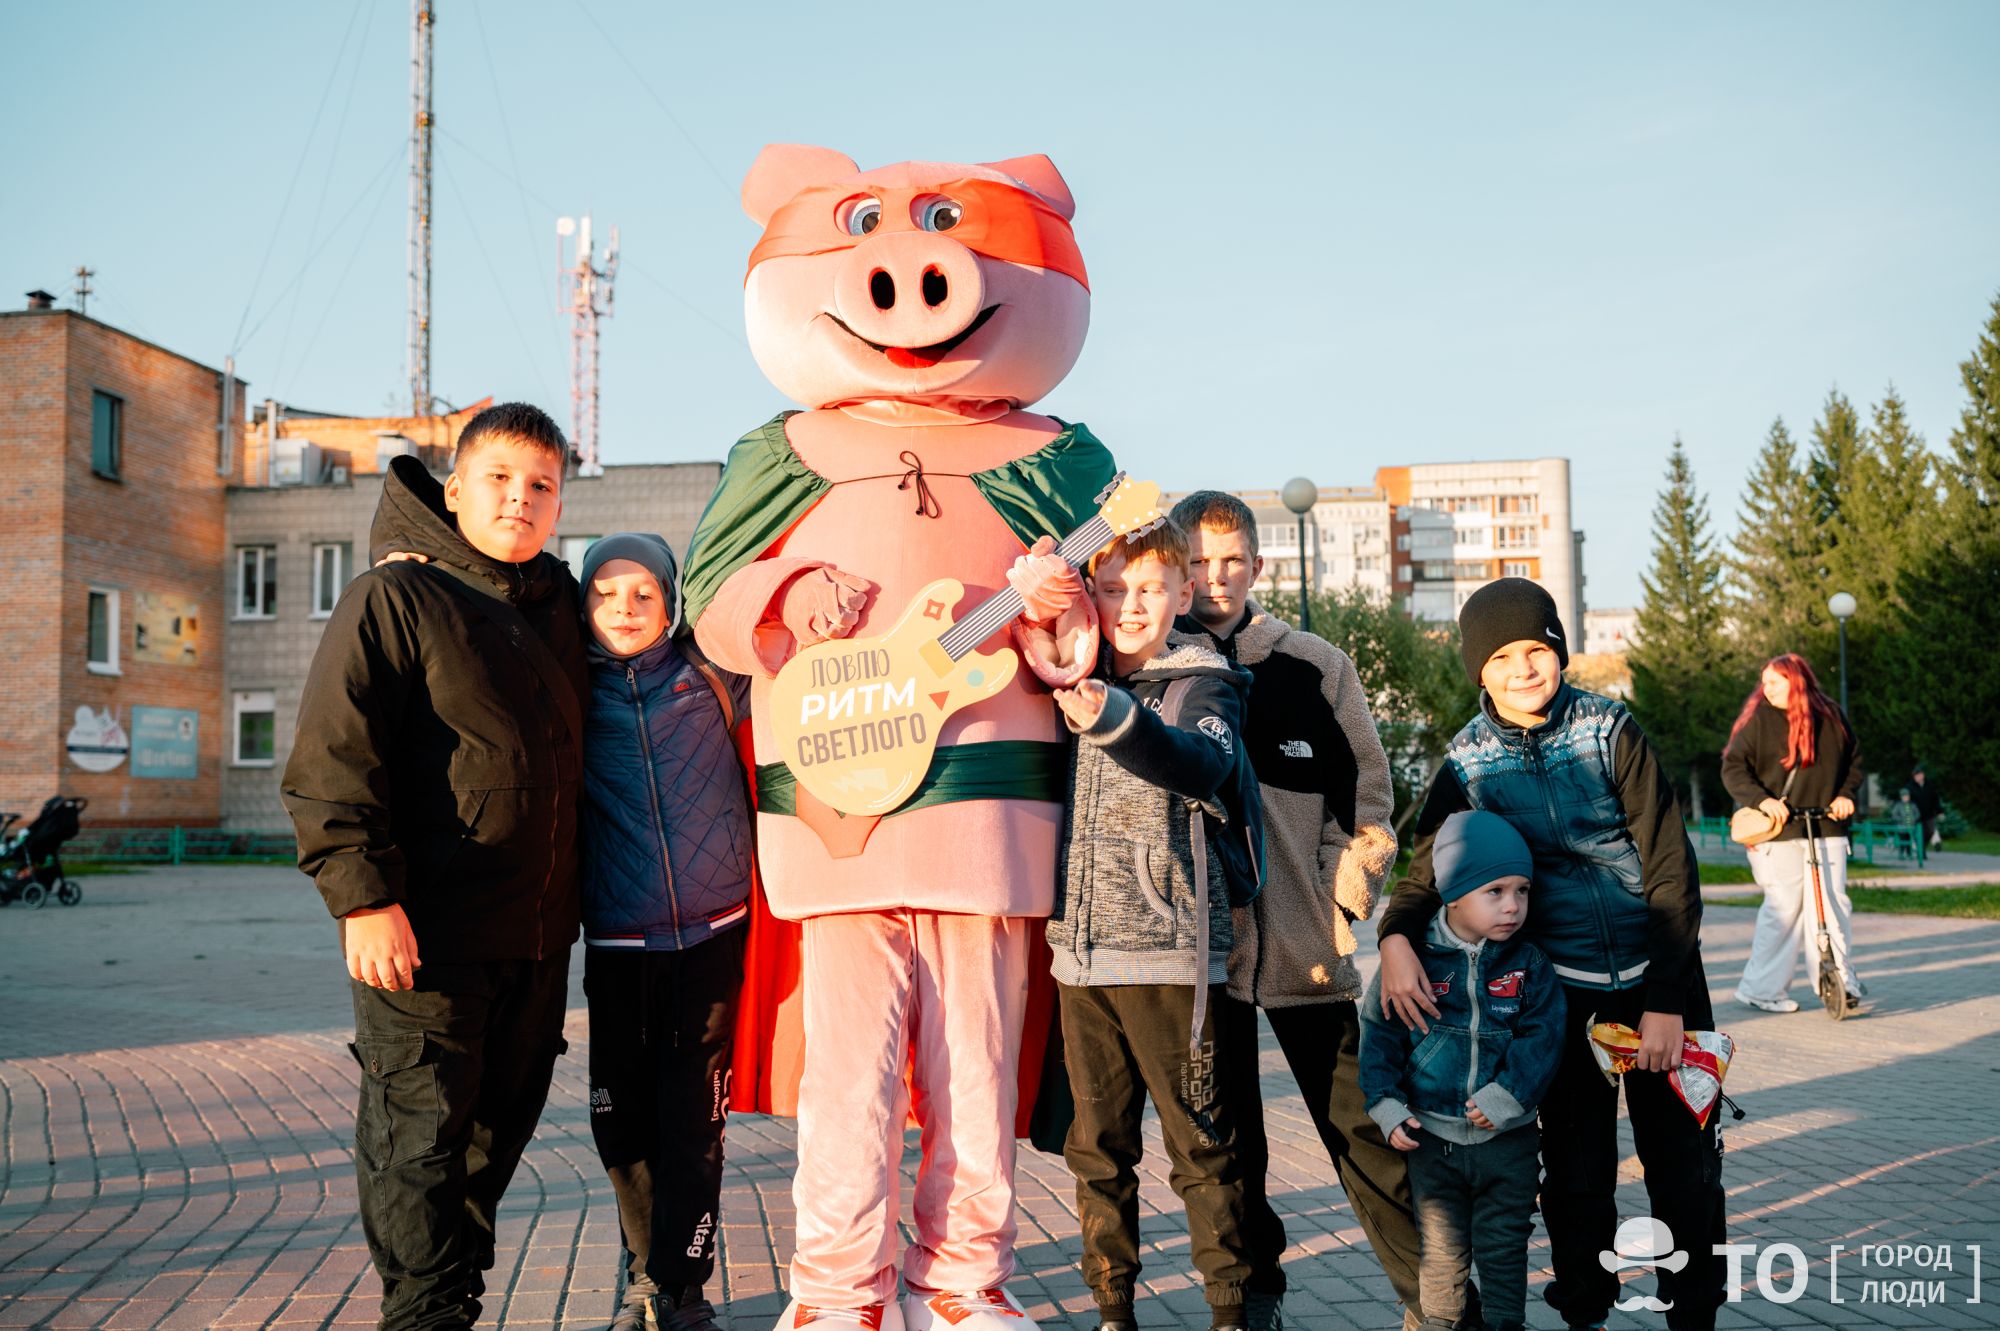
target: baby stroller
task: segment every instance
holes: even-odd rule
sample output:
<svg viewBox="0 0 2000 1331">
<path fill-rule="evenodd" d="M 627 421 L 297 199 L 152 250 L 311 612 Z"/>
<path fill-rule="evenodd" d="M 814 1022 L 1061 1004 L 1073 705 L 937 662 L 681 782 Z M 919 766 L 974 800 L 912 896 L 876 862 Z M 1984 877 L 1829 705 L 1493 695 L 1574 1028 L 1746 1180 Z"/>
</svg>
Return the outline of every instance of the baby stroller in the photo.
<svg viewBox="0 0 2000 1331">
<path fill-rule="evenodd" d="M 74 838 L 80 830 L 80 813 L 87 805 L 87 798 L 52 796 L 29 826 L 9 839 L 5 835 L 21 814 L 0 813 L 0 906 L 18 900 L 27 907 L 40 908 L 52 893 L 65 906 L 75 906 L 82 898 L 81 886 L 65 875 L 60 859 L 60 846 Z"/>
</svg>

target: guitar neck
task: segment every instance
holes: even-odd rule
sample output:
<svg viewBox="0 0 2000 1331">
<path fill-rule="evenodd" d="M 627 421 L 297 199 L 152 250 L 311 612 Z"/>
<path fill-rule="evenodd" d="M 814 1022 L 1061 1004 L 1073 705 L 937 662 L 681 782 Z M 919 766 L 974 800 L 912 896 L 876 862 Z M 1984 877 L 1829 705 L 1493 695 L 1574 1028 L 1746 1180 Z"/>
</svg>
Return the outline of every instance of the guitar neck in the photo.
<svg viewBox="0 0 2000 1331">
<path fill-rule="evenodd" d="M 978 605 L 937 641 L 953 661 L 957 661 L 983 643 L 1022 612 L 1024 605 L 1019 593 L 1010 584 Z M 1108 520 L 1100 512 L 1063 538 L 1056 551 L 1073 567 L 1080 568 L 1112 539 L 1114 532 Z"/>
</svg>

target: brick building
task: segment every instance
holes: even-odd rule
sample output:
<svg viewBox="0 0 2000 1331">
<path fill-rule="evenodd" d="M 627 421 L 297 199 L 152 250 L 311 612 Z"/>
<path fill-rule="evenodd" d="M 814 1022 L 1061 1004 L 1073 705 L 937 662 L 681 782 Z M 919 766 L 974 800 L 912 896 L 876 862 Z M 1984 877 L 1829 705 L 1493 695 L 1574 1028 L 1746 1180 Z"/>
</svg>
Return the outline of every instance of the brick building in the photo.
<svg viewBox="0 0 2000 1331">
<path fill-rule="evenodd" d="M 0 809 L 31 813 L 56 792 L 87 797 L 93 823 L 213 822 L 220 795 L 223 662 L 219 628 L 227 485 L 242 474 L 235 430 L 225 432 L 223 372 L 68 310 L 56 310 L 44 293 L 32 293 L 29 308 L 0 314 L 0 532 L 0 584 L 8 587 L 14 630 L 5 690 L 0 690 Z"/>
<path fill-rule="evenodd" d="M 55 793 L 88 797 L 88 824 L 288 830 L 276 783 L 291 748 L 299 697 L 325 618 L 362 560 L 388 459 L 409 454 L 442 475 L 464 426 L 490 399 L 441 417 L 349 418 L 260 403 L 245 421 L 245 383 L 233 380 L 226 410 L 222 373 L 34 295 L 29 309 L 0 315 L 0 578 L 10 590 L 17 628 L 0 705 L 0 809 L 31 814 Z M 566 480 L 563 515 L 551 547 L 575 567 L 589 541 L 614 530 L 657 530 L 682 551 L 721 471 L 719 462 L 608 467 L 602 476 Z"/>
</svg>

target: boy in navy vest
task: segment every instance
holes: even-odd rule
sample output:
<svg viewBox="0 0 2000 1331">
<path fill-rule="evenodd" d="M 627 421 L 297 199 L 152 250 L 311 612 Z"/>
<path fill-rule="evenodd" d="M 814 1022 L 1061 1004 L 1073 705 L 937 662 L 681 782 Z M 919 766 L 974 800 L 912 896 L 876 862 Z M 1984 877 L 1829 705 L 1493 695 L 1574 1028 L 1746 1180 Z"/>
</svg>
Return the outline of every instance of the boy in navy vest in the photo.
<svg viewBox="0 0 2000 1331">
<path fill-rule="evenodd" d="M 1453 738 L 1419 815 L 1413 861 L 1379 925 L 1381 1012 L 1421 1031 L 1438 1013 L 1416 950 L 1439 904 L 1433 869 L 1433 842 L 1447 817 L 1468 808 L 1497 812 L 1520 833 L 1533 853 L 1535 904 L 1525 935 L 1546 954 L 1564 988 L 1568 1017 L 1562 1060 L 1540 1113 L 1544 1144 L 1541 1204 L 1551 1241 L 1554 1277 L 1544 1296 L 1571 1327 L 1599 1327 L 1619 1294 L 1619 1281 L 1598 1262 L 1616 1236 L 1617 1088 L 1600 1074 L 1586 1040 L 1590 1020 L 1623 1023 L 1641 1034 L 1636 1068 L 1622 1079 L 1653 1218 L 1667 1226 L 1689 1263 L 1658 1275 L 1668 1328 L 1707 1331 L 1723 1298 L 1723 1268 L 1712 1247 L 1725 1241 L 1719 1115 L 1703 1128 L 1675 1094 L 1666 1075 L 1680 1064 L 1683 1030 L 1714 1027 L 1699 950 L 1701 905 L 1697 867 L 1676 795 L 1652 748 L 1622 703 L 1576 689 L 1560 676 L 1569 657 L 1563 628 L 1549 593 L 1527 579 L 1507 578 L 1480 588 L 1461 610 L 1462 653 L 1468 672 L 1482 687 L 1481 711 Z"/>
<path fill-rule="evenodd" d="M 582 812 L 585 979 L 590 1025 L 590 1100 L 592 1132 L 617 1200 L 627 1276 L 612 1331 L 715 1331 L 714 1309 L 703 1294 L 715 1265 L 728 1077 L 737 999 L 741 987 L 752 851 L 745 777 L 730 734 L 747 704 L 747 680 L 717 671 L 674 634 L 680 618 L 679 580 L 671 549 L 657 534 L 619 533 L 599 539 L 585 552 L 582 573 L 591 643 Z"/>
</svg>

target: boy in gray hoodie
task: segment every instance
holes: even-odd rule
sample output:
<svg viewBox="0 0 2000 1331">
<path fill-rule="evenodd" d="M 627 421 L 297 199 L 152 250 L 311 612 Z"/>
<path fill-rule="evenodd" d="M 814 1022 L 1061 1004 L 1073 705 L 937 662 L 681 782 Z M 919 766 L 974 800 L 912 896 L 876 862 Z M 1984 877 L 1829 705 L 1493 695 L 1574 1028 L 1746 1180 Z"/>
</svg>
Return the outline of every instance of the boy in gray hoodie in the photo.
<svg viewBox="0 0 2000 1331">
<path fill-rule="evenodd" d="M 1136 1202 L 1144 1098 L 1149 1091 L 1159 1112 L 1175 1186 L 1186 1208 L 1194 1263 L 1202 1273 L 1214 1328 L 1241 1328 L 1248 1255 L 1243 1232 L 1243 1178 L 1228 1087 L 1255 1072 L 1255 1050 L 1218 1041 L 1215 1003 L 1226 981 L 1232 933 L 1225 841 L 1262 817 L 1239 737 L 1248 678 L 1214 651 L 1171 633 L 1191 598 L 1186 536 L 1170 523 L 1130 542 L 1113 543 L 1089 562 L 1090 588 L 1105 645 L 1098 676 L 1055 695 L 1076 742 L 1055 908 L 1048 923 L 1069 1077 L 1077 1111 L 1063 1151 L 1076 1180 L 1085 1273 L 1106 1331 L 1131 1331 L 1139 1263 Z M 1191 819 L 1190 801 L 1209 811 Z"/>
</svg>

